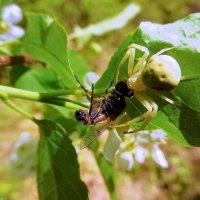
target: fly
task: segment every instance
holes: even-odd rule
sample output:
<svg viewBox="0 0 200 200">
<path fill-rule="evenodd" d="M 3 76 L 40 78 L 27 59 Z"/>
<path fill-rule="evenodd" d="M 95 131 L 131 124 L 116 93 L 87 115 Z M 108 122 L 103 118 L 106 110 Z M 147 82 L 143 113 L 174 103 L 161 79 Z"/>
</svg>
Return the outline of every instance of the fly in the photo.
<svg viewBox="0 0 200 200">
<path fill-rule="evenodd" d="M 126 81 L 120 81 L 115 85 L 115 89 L 111 91 L 110 95 L 99 100 L 96 105 L 93 105 L 93 87 L 92 89 L 92 93 L 90 101 L 90 106 L 89 110 L 76 110 L 75 113 L 75 118 L 80 122 L 85 125 L 90 124 L 88 125 L 93 125 L 106 124 L 101 129 L 97 131 L 97 133 L 88 137 L 85 137 L 80 146 L 81 149 L 84 148 L 93 142 L 96 138 L 100 136 L 102 132 L 108 128 L 117 117 L 123 113 L 126 107 L 126 104 L 125 97 L 131 97 L 134 95 L 133 90 L 129 89 Z"/>
</svg>

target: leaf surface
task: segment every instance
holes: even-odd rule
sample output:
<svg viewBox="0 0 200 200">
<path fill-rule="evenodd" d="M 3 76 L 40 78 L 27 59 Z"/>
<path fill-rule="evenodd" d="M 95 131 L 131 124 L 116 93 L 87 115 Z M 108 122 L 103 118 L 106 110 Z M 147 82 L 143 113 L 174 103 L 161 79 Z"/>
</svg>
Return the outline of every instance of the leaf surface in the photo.
<svg viewBox="0 0 200 200">
<path fill-rule="evenodd" d="M 77 156 L 74 148 L 72 145 L 71 141 L 64 130 L 60 125 L 48 120 L 44 120 L 37 122 L 40 129 L 40 137 L 38 149 L 38 185 L 39 195 L 41 200 L 70 200 L 75 199 L 80 200 L 84 200 L 88 199 L 86 186 L 80 179 L 79 166 L 77 160 Z"/>
</svg>

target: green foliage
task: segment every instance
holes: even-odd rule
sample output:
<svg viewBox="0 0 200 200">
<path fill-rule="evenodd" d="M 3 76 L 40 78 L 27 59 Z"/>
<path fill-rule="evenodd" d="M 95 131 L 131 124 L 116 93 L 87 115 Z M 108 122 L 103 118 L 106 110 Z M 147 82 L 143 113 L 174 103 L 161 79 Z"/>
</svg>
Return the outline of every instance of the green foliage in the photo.
<svg viewBox="0 0 200 200">
<path fill-rule="evenodd" d="M 112 58 L 107 69 L 96 84 L 94 89 L 100 89 L 105 91 L 115 79 L 117 68 L 122 57 L 131 43 L 136 43 L 147 47 L 152 55 L 164 48 L 175 46 L 173 50 L 166 52 L 177 60 L 181 67 L 182 73 L 182 78 L 181 82 L 175 89 L 164 94 L 175 100 L 175 104 L 171 105 L 161 100 L 155 91 L 147 91 L 159 105 L 159 111 L 157 115 L 149 124 L 148 129 L 162 129 L 175 140 L 183 145 L 188 145 L 200 146 L 200 95 L 199 91 L 200 83 L 200 14 L 194 14 L 174 23 L 163 25 L 147 22 L 143 22 L 136 30 L 125 37 L 118 49 Z M 24 66 L 21 68 L 13 68 L 11 72 L 11 78 L 15 87 L 24 89 L 23 95 L 29 90 L 33 91 L 34 99 L 30 96 L 26 95 L 26 100 L 41 101 L 34 96 L 40 96 L 41 92 L 49 95 L 52 102 L 57 98 L 64 102 L 68 100 L 63 95 L 51 96 L 53 92 L 57 91 L 60 89 L 73 89 L 74 95 L 71 101 L 76 106 L 82 101 L 82 97 L 76 95 L 76 92 L 82 88 L 76 86 L 78 85 L 74 75 L 83 83 L 83 78 L 90 68 L 85 61 L 81 58 L 73 51 L 67 49 L 67 40 L 66 33 L 56 20 L 45 15 L 29 13 L 27 16 L 27 24 L 26 33 L 24 37 L 16 43 L 9 44 L 11 50 L 10 54 L 18 55 L 22 52 L 31 55 L 38 60 L 46 64 L 46 67 L 36 65 L 30 69 Z M 87 190 L 80 178 L 76 152 L 68 136 L 73 132 L 78 131 L 86 133 L 90 131 L 88 127 L 84 128 L 74 120 L 74 110 L 72 110 L 55 107 L 47 108 L 45 115 L 45 120 L 37 121 L 36 122 L 40 129 L 40 139 L 38 149 L 38 187 L 40 199 L 64 200 L 65 199 L 88 199 Z M 112 198 L 115 199 L 115 182 L 116 174 L 113 167 L 103 159 L 102 155 L 93 149 L 94 154 Z M 144 112 L 144 108 L 134 99 L 127 99 L 127 112 L 130 118 L 134 118 Z M 11 97 L 12 92 L 19 97 L 24 98 L 20 93 L 13 88 L 6 93 L 5 87 L 1 87 L 0 96 L 6 100 Z M 127 79 L 127 64 L 126 62 L 120 72 L 120 79 Z M 0 49 L 3 52 L 5 45 Z M 69 130 L 69 135 L 64 131 Z M 136 59 L 140 55 L 136 53 Z M 106 94 L 103 91 L 102 96 Z"/>
<path fill-rule="evenodd" d="M 66 88 L 70 87 L 75 86 L 75 81 L 73 75 L 72 69 L 68 62 L 67 57 L 67 41 L 66 34 L 64 30 L 56 21 L 49 17 L 41 14 L 35 14 L 29 13 L 27 16 L 28 23 L 25 36 L 22 40 L 22 46 L 24 47 L 25 51 L 39 60 L 50 65 L 56 73 L 58 77 Z"/>
<path fill-rule="evenodd" d="M 20 66 L 20 69 L 14 66 L 11 72 L 11 76 L 13 84 L 15 87 L 27 90 L 39 92 L 55 91 L 57 89 L 61 89 L 62 87 L 60 83 L 59 85 L 59 81 L 54 71 L 50 68 L 38 67 L 30 69 L 29 68 Z"/>
<path fill-rule="evenodd" d="M 77 156 L 71 142 L 67 136 L 65 131 L 60 125 L 48 120 L 44 120 L 36 122 L 40 128 L 40 139 L 38 149 L 38 185 L 39 195 L 41 200 L 45 199 L 58 200 L 68 200 L 75 199 L 80 200 L 87 199 L 87 191 L 86 187 L 79 177 L 79 166 L 77 160 Z"/>
</svg>

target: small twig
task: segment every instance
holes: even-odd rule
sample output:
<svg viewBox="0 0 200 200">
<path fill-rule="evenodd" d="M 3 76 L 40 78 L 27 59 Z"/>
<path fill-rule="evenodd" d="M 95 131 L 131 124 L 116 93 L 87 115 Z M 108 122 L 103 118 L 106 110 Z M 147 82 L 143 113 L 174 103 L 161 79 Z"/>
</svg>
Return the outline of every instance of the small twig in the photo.
<svg viewBox="0 0 200 200">
<path fill-rule="evenodd" d="M 24 64 L 22 63 L 32 64 L 38 62 L 40 62 L 36 60 L 36 59 L 31 56 L 28 55 L 14 56 L 1 55 L 0 58 L 0 67 L 5 67 L 9 65 L 18 64 Z"/>
</svg>

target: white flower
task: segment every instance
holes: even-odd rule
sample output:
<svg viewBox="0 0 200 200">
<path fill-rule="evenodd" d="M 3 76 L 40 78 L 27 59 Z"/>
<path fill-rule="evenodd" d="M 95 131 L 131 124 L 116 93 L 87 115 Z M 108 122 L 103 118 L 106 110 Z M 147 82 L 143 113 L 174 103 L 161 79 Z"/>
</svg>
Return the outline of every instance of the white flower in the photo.
<svg viewBox="0 0 200 200">
<path fill-rule="evenodd" d="M 115 158 L 115 154 L 118 149 L 120 148 L 120 144 L 124 144 L 122 142 L 122 140 L 118 134 L 116 130 L 117 129 L 113 129 L 109 134 L 106 142 L 104 146 L 103 154 L 105 158 L 111 162 L 113 162 Z"/>
<path fill-rule="evenodd" d="M 121 168 L 125 170 L 131 170 L 133 168 L 134 164 L 134 159 L 132 153 L 128 152 L 122 152 L 124 153 L 120 154 L 120 156 L 118 160 L 118 164 L 120 167 Z"/>
<path fill-rule="evenodd" d="M 20 7 L 15 4 L 9 4 L 11 5 L 4 6 L 2 10 L 2 18 L 5 19 L 3 20 L 12 24 L 16 24 L 22 20 L 22 12 Z"/>
<path fill-rule="evenodd" d="M 135 149 L 135 156 L 138 163 L 143 163 L 147 154 L 150 153 L 150 154 L 155 162 L 163 168 L 167 168 L 168 167 L 168 163 L 165 157 L 163 152 L 159 147 L 158 145 L 161 143 L 166 143 L 165 141 L 166 137 L 166 133 L 162 130 L 155 130 L 151 132 L 149 131 L 142 131 L 138 133 L 137 140 L 137 145 L 138 145 Z M 143 146 L 148 147 L 148 149 L 143 147 Z"/>
<path fill-rule="evenodd" d="M 161 167 L 163 168 L 167 168 L 169 164 L 168 163 L 163 152 L 159 147 L 159 144 L 163 143 L 167 143 L 165 141 L 166 137 L 166 133 L 164 131 L 160 130 L 156 130 L 151 132 L 146 130 L 138 132 L 135 136 L 130 135 L 124 138 L 124 139 L 123 143 L 118 132 L 114 128 L 113 132 L 109 133 L 109 135 L 105 145 L 104 148 L 103 154 L 106 159 L 112 162 L 114 162 L 117 158 L 117 161 L 119 165 L 122 169 L 128 170 L 132 169 L 134 161 L 134 157 L 137 162 L 141 164 L 144 163 L 145 159 L 149 154 L 155 162 Z"/>
<path fill-rule="evenodd" d="M 152 157 L 155 162 L 159 165 L 164 168 L 168 168 L 168 161 L 167 161 L 163 152 L 159 147 L 158 144 L 154 144 L 152 150 Z"/>
<path fill-rule="evenodd" d="M 156 130 L 152 132 L 151 131 L 151 136 L 153 140 L 158 140 L 156 139 L 161 140 L 163 141 L 164 138 L 165 140 L 166 134 L 163 130 Z"/>
<path fill-rule="evenodd" d="M 18 22 L 22 20 L 22 12 L 20 7 L 15 4 L 9 4 L 11 5 L 4 6 L 2 10 L 2 17 L 1 15 L 2 21 L 0 21 L 0 44 L 4 42 L 5 41 L 11 41 L 15 39 L 19 38 L 23 36 L 25 32 L 24 31 L 22 28 L 16 25 Z"/>
<path fill-rule="evenodd" d="M 25 132 L 27 131 L 23 132 L 22 132 L 19 139 L 18 139 L 14 145 L 15 148 L 19 148 L 24 145 L 24 144 L 30 140 L 30 136 L 29 132 Z"/>
<path fill-rule="evenodd" d="M 138 163 L 143 163 L 148 152 L 149 151 L 145 148 L 141 146 L 137 146 L 134 150 L 135 154 L 135 159 L 136 159 Z"/>
<path fill-rule="evenodd" d="M 151 138 L 150 131 L 144 130 L 145 131 L 140 131 L 137 136 L 136 141 L 137 144 L 148 143 L 149 143 L 150 140 L 151 142 Z"/>
<path fill-rule="evenodd" d="M 99 76 L 95 73 L 93 72 L 89 72 L 87 73 L 86 73 L 84 82 L 87 89 L 91 89 L 92 84 L 94 84 L 99 80 Z"/>
</svg>

